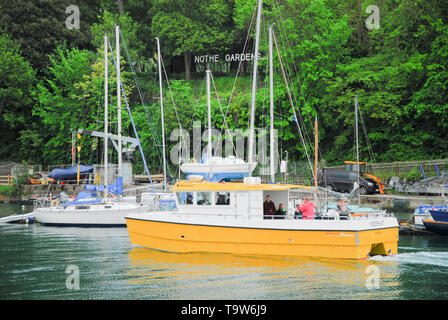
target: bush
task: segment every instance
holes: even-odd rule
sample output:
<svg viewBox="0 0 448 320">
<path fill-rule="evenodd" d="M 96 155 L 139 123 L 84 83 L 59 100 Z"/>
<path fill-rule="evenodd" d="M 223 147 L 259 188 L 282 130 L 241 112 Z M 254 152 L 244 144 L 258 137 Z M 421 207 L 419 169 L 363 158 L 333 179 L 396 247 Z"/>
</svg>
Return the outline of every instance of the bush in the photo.
<svg viewBox="0 0 448 320">
<path fill-rule="evenodd" d="M 406 177 L 408 180 L 409 181 L 413 181 L 413 182 L 421 180 L 422 176 L 422 175 L 419 169 L 413 169 L 410 173 L 406 175 Z"/>
<path fill-rule="evenodd" d="M 9 196 L 11 196 L 13 191 L 13 186 L 8 186 L 4 185 L 6 186 L 0 186 L 0 195 Z"/>
</svg>

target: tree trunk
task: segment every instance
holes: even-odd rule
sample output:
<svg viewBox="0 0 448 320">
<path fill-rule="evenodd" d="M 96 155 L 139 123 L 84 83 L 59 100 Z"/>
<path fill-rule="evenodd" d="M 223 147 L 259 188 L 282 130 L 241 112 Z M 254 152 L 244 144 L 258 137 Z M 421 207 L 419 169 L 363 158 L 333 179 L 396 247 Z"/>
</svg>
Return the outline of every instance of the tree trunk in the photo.
<svg viewBox="0 0 448 320">
<path fill-rule="evenodd" d="M 185 70 L 185 80 L 188 81 L 191 79 L 191 74 L 190 70 L 191 66 L 191 53 L 190 51 L 186 51 L 184 54 Z"/>
<path fill-rule="evenodd" d="M 124 12 L 123 11 L 123 7 L 122 0 L 117 0 L 117 4 L 119 9 L 119 13 L 121 16 Z"/>
</svg>

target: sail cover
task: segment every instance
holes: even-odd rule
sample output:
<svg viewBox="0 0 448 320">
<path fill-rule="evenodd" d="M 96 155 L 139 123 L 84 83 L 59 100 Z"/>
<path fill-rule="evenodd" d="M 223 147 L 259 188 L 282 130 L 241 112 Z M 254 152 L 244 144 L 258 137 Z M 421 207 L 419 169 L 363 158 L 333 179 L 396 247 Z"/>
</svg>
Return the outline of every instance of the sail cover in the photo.
<svg viewBox="0 0 448 320">
<path fill-rule="evenodd" d="M 98 203 L 102 201 L 102 199 L 98 198 L 98 195 L 94 193 L 82 192 L 80 192 L 76 198 L 72 201 L 60 204 L 63 206 L 75 205 L 84 204 L 91 204 Z"/>
<path fill-rule="evenodd" d="M 122 194 L 123 192 L 123 179 L 122 177 L 118 177 L 116 181 L 111 185 L 108 186 L 108 191 L 114 194 Z M 85 185 L 84 188 L 85 191 L 98 192 L 104 192 L 105 190 L 105 186 L 103 185 Z"/>
<path fill-rule="evenodd" d="M 49 173 L 48 177 L 57 180 L 73 180 L 77 179 L 78 170 L 78 166 L 75 166 L 70 168 L 64 169 L 58 168 L 54 169 Z M 80 176 L 84 176 L 90 173 L 93 173 L 95 167 L 91 166 L 80 165 L 79 172 L 80 170 Z"/>
</svg>

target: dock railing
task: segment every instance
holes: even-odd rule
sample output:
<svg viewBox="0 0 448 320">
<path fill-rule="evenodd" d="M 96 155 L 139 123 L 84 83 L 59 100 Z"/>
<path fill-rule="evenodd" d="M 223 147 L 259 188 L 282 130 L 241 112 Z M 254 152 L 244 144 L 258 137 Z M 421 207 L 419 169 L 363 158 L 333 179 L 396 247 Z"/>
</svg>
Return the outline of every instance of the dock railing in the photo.
<svg viewBox="0 0 448 320">
<path fill-rule="evenodd" d="M 440 176 L 442 172 L 448 170 L 448 159 L 438 159 L 434 160 L 427 160 L 405 161 L 381 163 L 367 163 L 367 171 L 384 180 L 388 180 L 391 176 L 397 176 L 401 179 L 409 177 L 410 178 L 414 176 L 418 180 L 433 176 Z M 330 166 L 327 168 L 343 169 L 346 165 L 339 165 L 337 166 Z"/>
<path fill-rule="evenodd" d="M 9 186 L 13 185 L 15 178 L 14 176 L 10 175 L 1 175 L 0 178 L 0 185 L 4 185 Z"/>
</svg>

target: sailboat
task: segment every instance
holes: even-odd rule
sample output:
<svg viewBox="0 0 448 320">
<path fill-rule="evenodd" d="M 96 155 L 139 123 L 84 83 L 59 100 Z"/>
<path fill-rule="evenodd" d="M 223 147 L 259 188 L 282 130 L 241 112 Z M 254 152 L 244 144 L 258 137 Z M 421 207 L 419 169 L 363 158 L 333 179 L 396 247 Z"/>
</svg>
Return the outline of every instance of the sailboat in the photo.
<svg viewBox="0 0 448 320">
<path fill-rule="evenodd" d="M 234 156 L 224 157 L 213 156 L 212 151 L 212 142 L 211 133 L 212 129 L 211 118 L 211 108 L 210 85 L 211 71 L 206 69 L 206 75 L 208 122 L 208 138 L 207 153 L 204 154 L 199 162 L 193 161 L 181 164 L 180 169 L 186 176 L 187 180 L 193 179 L 197 179 L 198 176 L 205 180 L 212 181 L 229 181 L 235 179 L 242 179 L 245 177 L 249 177 L 257 164 L 256 162 L 252 161 L 247 162 Z M 252 132 L 253 127 L 249 128 Z"/>
<path fill-rule="evenodd" d="M 397 253 L 398 233 L 398 223 L 396 218 L 386 213 L 350 217 L 344 220 L 337 215 L 327 219 L 318 219 L 308 220 L 294 219 L 294 207 L 291 203 L 304 197 L 309 197 L 316 193 L 314 188 L 299 185 L 271 183 L 263 185 L 258 177 L 245 177 L 242 182 L 233 182 L 223 183 L 216 181 L 186 180 L 176 182 L 171 189 L 176 195 L 176 210 L 168 211 L 157 211 L 140 214 L 133 214 L 126 216 L 126 221 L 131 243 L 135 245 L 152 249 L 175 252 L 212 252 L 257 255 L 305 256 L 353 259 L 365 259 L 374 254 L 389 255 Z M 284 204 L 287 213 L 279 219 L 272 219 L 272 216 L 264 216 L 263 200 L 269 196 L 275 204 Z M 258 4 L 255 49 L 258 50 L 262 4 L 262 0 L 258 0 Z M 253 150 L 249 148 L 250 162 Z M 252 133 L 249 141 L 254 142 Z M 255 73 L 258 64 L 254 63 Z"/>
<path fill-rule="evenodd" d="M 71 201 L 53 201 L 48 205 L 40 206 L 38 202 L 34 212 L 34 216 L 38 222 L 45 225 L 64 226 L 93 227 L 126 227 L 125 216 L 132 213 L 143 213 L 151 208 L 143 203 L 130 203 L 121 201 L 117 198 L 123 193 L 123 179 L 121 175 L 113 184 L 108 186 L 108 101 L 108 38 L 106 34 L 104 37 L 105 81 L 105 98 L 104 155 L 104 173 L 105 185 L 85 185 L 85 191 L 79 193 L 77 197 Z M 119 124 L 118 128 L 119 154 L 119 176 L 121 172 L 121 115 L 120 102 L 121 98 L 119 64 L 117 63 L 117 100 L 119 116 L 118 119 Z M 116 25 L 116 41 L 117 61 L 119 60 L 119 27 Z M 105 196 L 101 199 L 97 193 L 92 192 L 102 192 Z M 110 198 L 108 194 L 115 194 L 115 198 Z"/>
<path fill-rule="evenodd" d="M 257 164 L 252 158 L 252 148 L 254 137 L 254 121 L 251 120 L 256 115 L 251 112 L 251 119 L 249 146 L 249 158 L 247 162 L 234 156 L 223 157 L 213 156 L 212 151 L 212 135 L 211 112 L 210 82 L 211 74 L 211 70 L 206 70 L 207 103 L 208 123 L 208 138 L 207 153 L 202 156 L 201 160 L 197 162 L 194 160 L 181 164 L 180 169 L 186 176 L 187 180 L 196 179 L 198 178 L 209 181 L 228 181 L 236 179 L 242 179 L 246 177 L 250 177 Z M 253 91 L 253 103 L 252 108 L 255 108 L 255 98 L 254 100 L 255 91 Z M 254 89 L 256 83 L 254 81 Z M 253 76 L 256 80 L 256 75 Z"/>
<path fill-rule="evenodd" d="M 139 201 L 144 204 L 152 206 L 157 203 L 157 206 L 160 210 L 167 210 L 174 209 L 176 204 L 175 201 L 175 197 L 173 193 L 167 190 L 168 186 L 167 176 L 166 153 L 165 135 L 164 118 L 164 107 L 163 92 L 162 69 L 162 59 L 160 47 L 160 41 L 156 36 L 158 69 L 159 83 L 160 104 L 160 108 L 162 129 L 162 143 L 163 165 L 163 180 L 159 187 L 156 193 L 156 187 L 155 185 L 152 192 L 144 192 L 139 195 Z M 136 198 L 135 196 L 128 196 L 123 200 L 134 202 Z M 134 189 L 140 188 L 145 189 L 145 187 L 138 187 Z"/>
</svg>

